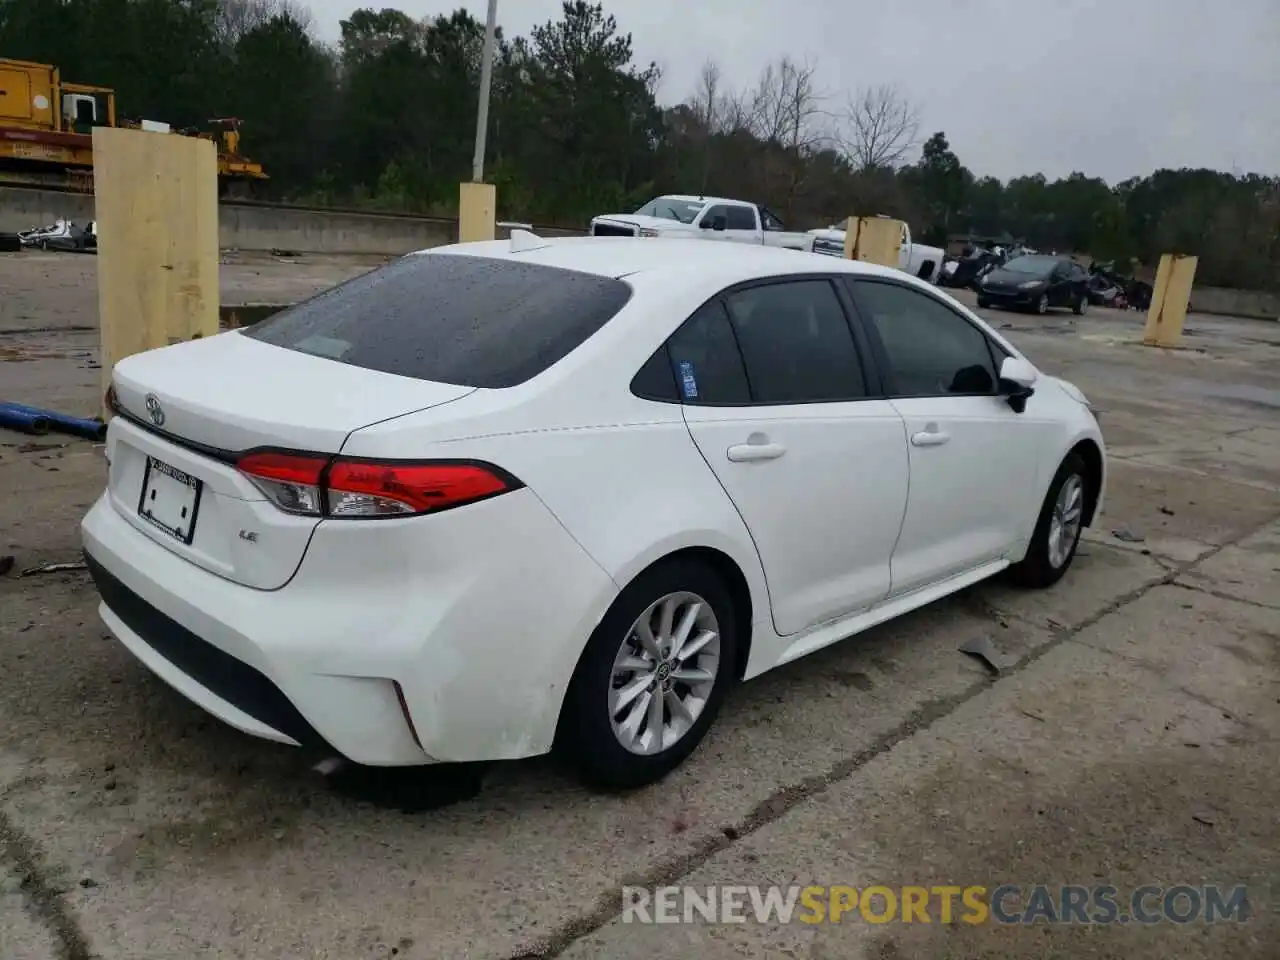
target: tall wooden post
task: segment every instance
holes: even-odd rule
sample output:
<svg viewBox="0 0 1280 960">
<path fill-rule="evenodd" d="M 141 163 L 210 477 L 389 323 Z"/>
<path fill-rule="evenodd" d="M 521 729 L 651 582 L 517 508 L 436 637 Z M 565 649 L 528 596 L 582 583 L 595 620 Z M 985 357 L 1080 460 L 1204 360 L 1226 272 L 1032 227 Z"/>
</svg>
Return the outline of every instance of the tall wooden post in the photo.
<svg viewBox="0 0 1280 960">
<path fill-rule="evenodd" d="M 1180 345 L 1198 261 L 1196 256 L 1180 254 L 1166 254 L 1161 257 L 1154 286 L 1144 334 L 1144 343 L 1151 346 L 1176 347 Z"/>
<path fill-rule="evenodd" d="M 460 185 L 459 224 L 459 242 L 469 242 L 495 239 L 496 222 L 496 189 L 494 185 L 480 182 L 465 182 Z"/>
<path fill-rule="evenodd" d="M 102 373 L 104 393 L 116 362 L 132 354 L 219 332 L 219 266 L 216 146 L 201 138 L 128 129 L 98 127 L 93 130 L 95 201 L 98 238 L 98 283 Z"/>
<path fill-rule="evenodd" d="M 847 223 L 845 246 L 845 258 L 892 267 L 898 267 L 904 224 L 898 220 L 880 217 L 850 217 Z"/>
</svg>

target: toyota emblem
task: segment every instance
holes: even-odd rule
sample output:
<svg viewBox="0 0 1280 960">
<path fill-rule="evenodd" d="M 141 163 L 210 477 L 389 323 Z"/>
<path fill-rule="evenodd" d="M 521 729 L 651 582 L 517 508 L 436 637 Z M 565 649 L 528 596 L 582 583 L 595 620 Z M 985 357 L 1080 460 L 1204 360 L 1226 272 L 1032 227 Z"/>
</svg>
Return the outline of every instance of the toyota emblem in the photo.
<svg viewBox="0 0 1280 960">
<path fill-rule="evenodd" d="M 149 416 L 153 424 L 158 427 L 162 426 L 165 422 L 165 413 L 157 397 L 153 394 L 147 394 L 145 398 L 145 406 Z"/>
</svg>

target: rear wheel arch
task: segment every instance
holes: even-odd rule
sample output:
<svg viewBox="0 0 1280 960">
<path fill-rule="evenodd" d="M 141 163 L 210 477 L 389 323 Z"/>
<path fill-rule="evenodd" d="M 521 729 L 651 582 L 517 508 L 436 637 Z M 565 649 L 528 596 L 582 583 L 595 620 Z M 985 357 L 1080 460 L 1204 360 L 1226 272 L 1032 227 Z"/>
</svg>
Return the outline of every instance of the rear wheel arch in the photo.
<svg viewBox="0 0 1280 960">
<path fill-rule="evenodd" d="M 620 591 L 657 568 L 685 560 L 699 563 L 708 568 L 721 579 L 732 600 L 738 634 L 738 655 L 734 674 L 739 680 L 743 676 L 748 660 L 751 643 L 752 622 L 755 606 L 749 581 L 739 562 L 722 549 L 706 545 L 690 545 L 671 549 L 628 576 L 625 582 L 619 581 Z"/>
<path fill-rule="evenodd" d="M 736 562 L 726 553 L 712 547 L 693 546 L 676 549 L 651 562 L 628 579 L 588 638 L 576 663 L 559 709 L 552 749 L 573 762 L 587 782 L 606 787 L 632 787 L 655 781 L 680 764 L 698 744 L 714 720 L 729 686 L 742 677 L 747 659 L 752 605 L 748 580 Z M 667 594 L 688 591 L 707 602 L 723 624 L 728 620 L 733 629 L 721 632 L 720 643 L 728 655 L 720 664 L 716 681 L 704 710 L 686 735 L 658 753 L 629 754 L 614 741 L 619 734 L 601 721 L 596 699 L 606 668 L 626 634 L 614 629 L 630 623 L 639 608 Z"/>
<path fill-rule="evenodd" d="M 737 655 L 734 671 L 735 679 L 742 680 L 749 658 L 751 641 L 753 609 L 750 587 L 745 575 L 735 560 L 727 554 L 714 547 L 685 547 L 665 556 L 646 568 L 683 559 L 691 560 L 706 565 L 721 579 L 730 595 L 734 610 L 736 628 L 738 632 Z"/>
</svg>

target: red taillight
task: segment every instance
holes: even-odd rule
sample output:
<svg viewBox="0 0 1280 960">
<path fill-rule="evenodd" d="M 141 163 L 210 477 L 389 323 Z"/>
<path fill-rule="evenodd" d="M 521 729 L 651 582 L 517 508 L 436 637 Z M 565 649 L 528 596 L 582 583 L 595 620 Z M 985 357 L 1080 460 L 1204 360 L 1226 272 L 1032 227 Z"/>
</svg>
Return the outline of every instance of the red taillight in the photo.
<svg viewBox="0 0 1280 960">
<path fill-rule="evenodd" d="M 263 450 L 245 455 L 236 465 L 280 508 L 291 513 L 338 518 L 362 518 L 413 515 L 437 511 L 488 498 L 518 487 L 519 483 L 498 469 L 476 463 L 369 461 Z"/>
<path fill-rule="evenodd" d="M 376 516 L 414 514 L 441 510 L 493 496 L 511 488 L 510 482 L 491 469 L 475 464 L 374 462 L 338 459 L 330 468 L 326 484 L 328 513 L 332 516 Z"/>
<path fill-rule="evenodd" d="M 319 456 L 302 455 L 271 451 L 248 453 L 237 462 L 238 469 L 254 478 L 313 486 L 319 486 L 322 473 L 330 458 Z"/>
<path fill-rule="evenodd" d="M 321 456 L 270 451 L 259 451 L 245 454 L 236 465 L 275 505 L 286 512 L 319 517 L 322 513 L 323 497 L 321 487 L 322 476 L 330 458 Z"/>
</svg>

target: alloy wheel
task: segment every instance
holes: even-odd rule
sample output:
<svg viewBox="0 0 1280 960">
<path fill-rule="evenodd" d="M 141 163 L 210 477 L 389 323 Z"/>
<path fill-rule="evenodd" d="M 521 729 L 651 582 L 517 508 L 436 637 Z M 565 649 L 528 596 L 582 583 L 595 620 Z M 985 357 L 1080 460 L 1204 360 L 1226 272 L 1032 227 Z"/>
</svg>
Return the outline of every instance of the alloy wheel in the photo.
<svg viewBox="0 0 1280 960">
<path fill-rule="evenodd" d="M 1080 534 L 1083 508 L 1083 484 L 1079 475 L 1073 474 L 1066 478 L 1059 490 L 1050 519 L 1047 543 L 1048 561 L 1055 570 L 1065 565 Z"/>
<path fill-rule="evenodd" d="M 642 755 L 654 755 L 672 747 L 690 731 L 705 708 L 720 674 L 721 630 L 711 604 L 694 592 L 669 593 L 648 606 L 627 631 L 615 658 L 611 678 L 608 709 L 614 735 L 626 751 Z"/>
</svg>

